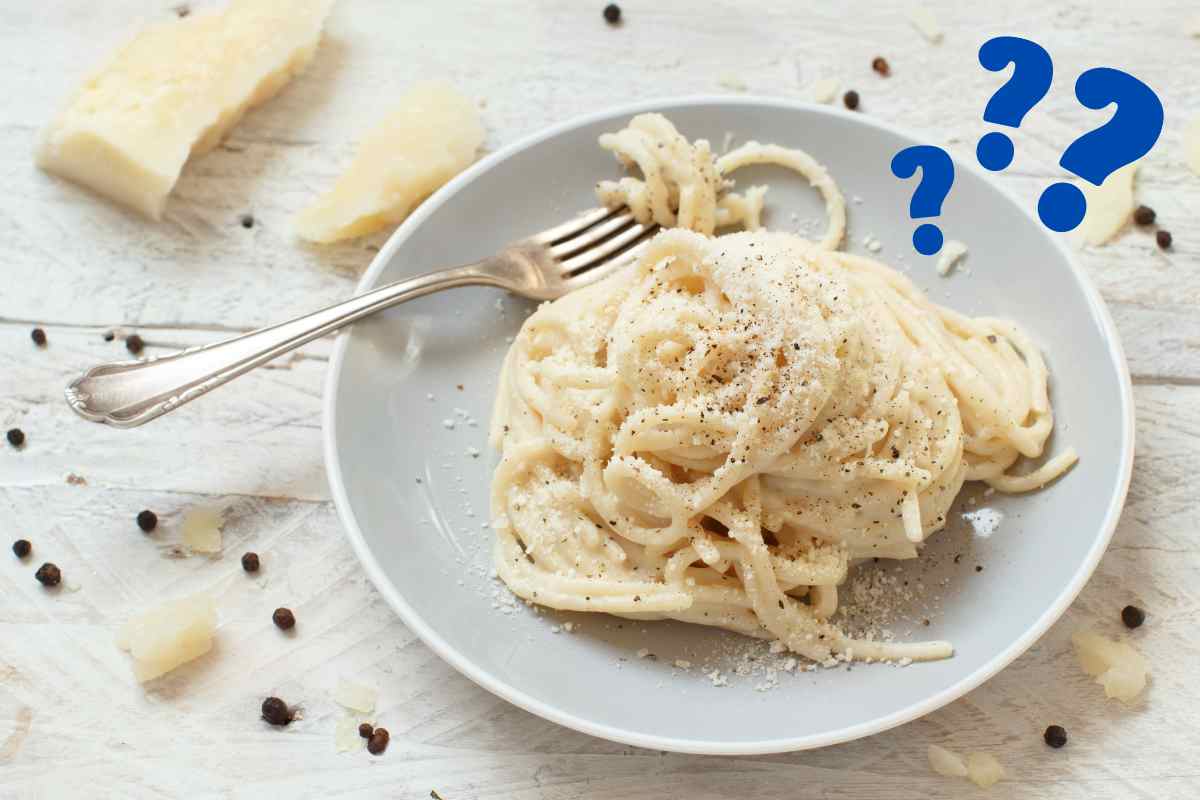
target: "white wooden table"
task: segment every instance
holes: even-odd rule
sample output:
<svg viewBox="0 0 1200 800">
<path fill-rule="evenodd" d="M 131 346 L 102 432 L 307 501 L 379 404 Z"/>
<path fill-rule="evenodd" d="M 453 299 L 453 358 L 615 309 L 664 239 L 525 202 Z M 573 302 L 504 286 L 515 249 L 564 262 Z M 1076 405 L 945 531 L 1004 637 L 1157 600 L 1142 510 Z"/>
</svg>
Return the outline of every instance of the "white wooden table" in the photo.
<svg viewBox="0 0 1200 800">
<path fill-rule="evenodd" d="M 150 224 L 35 170 L 29 156 L 38 132 L 77 81 L 140 21 L 171 16 L 176 0 L 5 0 L 0 9 L 0 430 L 19 425 L 29 438 L 22 452 L 0 445 L 0 538 L 33 540 L 32 564 L 0 553 L 0 797 L 331 796 L 482 798 L 911 798 L 972 796 L 975 787 L 930 774 L 924 754 L 930 740 L 995 752 L 1010 775 L 987 796 L 1033 798 L 1186 798 L 1200 793 L 1197 594 L 1200 445 L 1200 179 L 1183 167 L 1179 134 L 1199 108 L 1200 41 L 1185 34 L 1191 0 L 1129 4 L 1027 0 L 932 4 L 947 33 L 942 45 L 929 45 L 902 16 L 907 1 L 879 0 L 850 11 L 800 11 L 792 2 L 755 12 L 729 1 L 624 0 L 625 24 L 614 30 L 601 21 L 602 0 L 487 3 L 339 0 L 312 68 L 269 105 L 250 114 L 219 149 L 189 165 L 160 224 Z M 335 177 L 359 134 L 417 78 L 446 77 L 483 101 L 490 149 L 559 120 L 637 98 L 722 91 L 741 82 L 751 92 L 801 98 L 812 80 L 831 75 L 862 94 L 862 112 L 914 129 L 970 158 L 987 97 L 1001 82 L 975 63 L 979 43 L 1002 32 L 1031 35 L 1053 53 L 1056 86 L 1024 126 L 1014 166 L 999 179 L 1029 204 L 1059 172 L 1057 158 L 1070 140 L 1099 122 L 1070 96 L 1072 76 L 1099 63 L 1126 68 L 1157 88 L 1167 108 L 1165 133 L 1139 174 L 1138 193 L 1176 238 L 1165 254 L 1140 230 L 1080 256 L 1117 318 L 1136 386 L 1138 458 L 1127 508 L 1112 546 L 1077 603 L 1041 642 L 984 687 L 919 721 L 865 740 L 813 752 L 750 758 L 689 757 L 623 747 L 558 727 L 499 701 L 447 667 L 404 627 L 369 584 L 343 538 L 322 473 L 319 410 L 328 341 L 139 430 L 114 431 L 76 419 L 60 399 L 64 383 L 87 365 L 124 355 L 120 336 L 137 329 L 153 355 L 275 321 L 347 295 L 385 235 L 325 249 L 300 246 L 290 235 L 291 217 Z M 224 621 L 216 653 L 143 692 L 112 640 L 114 625 L 158 597 L 219 587 Z M 1132 709 L 1107 701 L 1076 665 L 1067 636 L 1086 622 L 1115 634 L 1119 608 L 1132 601 L 1148 610 L 1148 622 L 1133 638 L 1154 663 L 1149 694 Z M 378 719 L 393 735 L 385 757 L 335 753 L 332 731 L 338 712 L 328 697 L 340 674 L 380 687 Z M 222 558 L 172 557 L 182 511 L 211 500 L 231 503 Z M 268 692 L 305 702 L 305 718 L 281 732 L 258 721 L 258 704 Z M 31 576 L 42 559 L 57 562 L 78 591 L 45 592 Z M 300 635 L 283 638 L 271 627 L 270 610 L 281 604 L 297 611 Z M 1040 739 L 1050 722 L 1069 728 L 1069 747 L 1051 752 Z M 133 523 L 142 507 L 159 511 L 161 529 L 147 538 Z M 262 555 L 261 578 L 247 581 L 237 559 L 247 549 Z M 883 80 L 869 70 L 874 55 L 887 56 L 893 75 Z M 35 349 L 28 334 L 36 322 L 48 331 L 49 348 Z"/>
</svg>

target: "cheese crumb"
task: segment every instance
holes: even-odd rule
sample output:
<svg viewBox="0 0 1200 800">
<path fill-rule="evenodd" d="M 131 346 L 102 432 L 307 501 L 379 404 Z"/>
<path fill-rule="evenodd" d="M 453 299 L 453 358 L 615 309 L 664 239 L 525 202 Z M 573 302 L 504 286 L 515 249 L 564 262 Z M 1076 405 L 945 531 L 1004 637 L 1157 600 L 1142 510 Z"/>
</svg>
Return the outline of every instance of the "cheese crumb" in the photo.
<svg viewBox="0 0 1200 800">
<path fill-rule="evenodd" d="M 361 737 L 358 731 L 358 723 L 354 718 L 347 716 L 338 720 L 335 726 L 335 745 L 338 753 L 347 752 L 361 748 L 366 740 Z"/>
<path fill-rule="evenodd" d="M 968 248 L 963 242 L 951 239 L 946 242 L 939 254 L 936 266 L 937 273 L 941 276 L 945 277 L 968 252 Z"/>
<path fill-rule="evenodd" d="M 821 104 L 828 104 L 832 102 L 836 96 L 840 87 L 839 82 L 836 78 L 824 78 L 814 82 L 808 89 L 808 93 L 809 99 L 813 102 Z"/>
<path fill-rule="evenodd" d="M 1145 687 L 1149 668 L 1148 660 L 1127 643 L 1114 641 L 1088 630 L 1079 630 L 1072 637 L 1081 666 L 1086 673 L 1096 678 L 1096 683 L 1103 685 L 1107 697 L 1129 702 L 1141 694 Z"/>
<path fill-rule="evenodd" d="M 907 9 L 906 14 L 912 25 L 931 43 L 937 44 L 943 40 L 943 32 L 937 19 L 932 11 L 923 6 L 915 6 Z"/>
<path fill-rule="evenodd" d="M 338 704 L 348 709 L 365 713 L 374 711 L 377 700 L 377 690 L 343 678 L 339 682 L 335 690 L 334 699 Z"/>
<path fill-rule="evenodd" d="M 1080 184 L 1087 201 L 1087 209 L 1084 217 L 1074 234 L 1079 241 L 1094 246 L 1105 244 L 1124 228 L 1134 209 L 1134 180 L 1137 167 L 1135 163 L 1121 168 L 1109 175 L 1102 185 L 1097 187 L 1087 183 Z"/>
<path fill-rule="evenodd" d="M 747 84 L 740 78 L 735 75 L 727 73 L 721 76 L 718 81 L 719 85 L 724 88 L 737 92 L 744 92 L 747 88 Z"/>
<path fill-rule="evenodd" d="M 221 529 L 224 523 L 222 509 L 200 507 L 190 510 L 185 516 L 181 524 L 183 545 L 193 552 L 200 553 L 219 553 L 222 548 L 222 538 Z"/>
<path fill-rule="evenodd" d="M 1183 134 L 1183 144 L 1186 164 L 1195 174 L 1200 175 L 1200 114 L 1189 123 Z"/>
<path fill-rule="evenodd" d="M 997 759 L 989 754 L 977 752 L 969 753 L 966 761 L 967 777 L 980 788 L 988 788 L 1000 780 L 1004 774 L 1003 769 Z"/>
<path fill-rule="evenodd" d="M 116 638 L 117 646 L 133 655 L 134 674 L 141 683 L 158 677 L 208 652 L 211 648 L 216 625 L 216 601 L 210 596 L 201 594 L 195 596 L 167 602 L 132 619 L 121 629 Z"/>
<path fill-rule="evenodd" d="M 950 777 L 966 777 L 969 769 L 961 755 L 935 744 L 929 744 L 927 750 L 927 755 L 930 766 L 938 774 Z"/>
</svg>

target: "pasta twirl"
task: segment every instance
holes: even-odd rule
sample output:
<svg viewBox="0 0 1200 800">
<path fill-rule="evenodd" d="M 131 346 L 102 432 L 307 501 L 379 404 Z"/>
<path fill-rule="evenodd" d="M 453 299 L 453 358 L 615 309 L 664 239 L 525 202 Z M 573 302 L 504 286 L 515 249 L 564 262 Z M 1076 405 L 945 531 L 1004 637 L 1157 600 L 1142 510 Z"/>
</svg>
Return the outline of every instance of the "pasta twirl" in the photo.
<svg viewBox="0 0 1200 800">
<path fill-rule="evenodd" d="M 1076 456 L 1069 450 L 1026 476 L 1008 472 L 1019 457 L 1040 457 L 1053 424 L 1044 363 L 1029 338 L 1011 322 L 967 317 L 929 302 L 904 276 L 874 260 L 835 251 L 845 229 L 845 203 L 824 169 L 805 153 L 754 143 L 716 160 L 705 142 L 687 143 L 662 116 L 645 115 L 603 142 L 644 174 L 597 187 L 606 201 L 628 203 L 640 217 L 682 227 L 656 236 L 634 268 L 542 307 L 527 320 L 504 360 L 491 435 L 503 454 L 491 487 L 497 572 L 516 595 L 553 608 L 604 612 L 642 619 L 673 618 L 775 639 L 807 658 L 935 659 L 952 654 L 947 642 L 899 643 L 851 639 L 829 620 L 837 607 L 837 588 L 856 558 L 915 558 L 924 539 L 944 526 L 950 506 L 965 480 L 984 480 L 1003 492 L 1035 489 L 1069 468 Z M 741 165 L 770 161 L 799 170 L 824 194 L 832 221 L 820 243 L 761 229 L 711 238 L 712 228 L 730 221 L 757 227 L 762 193 L 734 196 L 725 174 Z"/>
</svg>

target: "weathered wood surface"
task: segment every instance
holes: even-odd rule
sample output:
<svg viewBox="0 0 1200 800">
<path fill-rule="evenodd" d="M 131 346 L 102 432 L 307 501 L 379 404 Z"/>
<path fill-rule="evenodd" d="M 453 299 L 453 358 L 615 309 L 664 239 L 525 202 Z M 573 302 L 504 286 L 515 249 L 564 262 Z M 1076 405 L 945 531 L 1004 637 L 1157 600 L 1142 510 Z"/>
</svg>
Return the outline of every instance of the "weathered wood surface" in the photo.
<svg viewBox="0 0 1200 800">
<path fill-rule="evenodd" d="M 369 796 L 474 798 L 913 798 L 970 796 L 975 788 L 930 774 L 923 751 L 930 740 L 996 752 L 1010 772 L 987 796 L 1034 798 L 1184 798 L 1200 792 L 1197 589 L 1199 515 L 1193 477 L 1200 469 L 1200 179 L 1183 168 L 1179 134 L 1200 106 L 1195 87 L 1200 41 L 1185 33 L 1194 4 L 1162 1 L 1134 10 L 1120 3 L 932 3 L 947 33 L 941 46 L 927 44 L 903 17 L 904 1 L 811 11 L 786 2 L 754 12 L 732 2 L 624 2 L 626 24 L 614 31 L 599 21 L 600 3 L 548 0 L 533 4 L 340 0 L 313 68 L 270 104 L 250 114 L 222 147 L 188 166 L 161 224 L 150 224 L 35 170 L 29 156 L 38 131 L 77 81 L 140 20 L 168 17 L 177 3 L 125 0 L 28 3 L 0 4 L 0 178 L 0 428 L 22 426 L 30 438 L 23 452 L 0 447 L 0 500 L 5 538 L 29 537 L 38 556 L 53 556 L 78 590 L 47 594 L 13 557 L 0 557 L 0 796 Z M 999 78 L 974 65 L 981 41 L 1008 31 L 1032 35 L 1056 58 L 1055 90 L 1027 119 L 1014 168 L 998 179 L 1029 203 L 1060 172 L 1057 155 L 1096 119 L 1071 99 L 1069 81 L 1084 67 L 1104 63 L 1129 69 L 1157 88 L 1168 110 L 1164 138 L 1140 170 L 1138 192 L 1176 236 L 1174 250 L 1163 254 L 1142 231 L 1080 255 L 1116 317 L 1137 386 L 1139 455 L 1130 499 L 1112 547 L 1068 616 L 1014 665 L 960 701 L 898 730 L 822 751 L 754 758 L 681 757 L 623 747 L 557 727 L 497 700 L 447 667 L 406 630 L 369 584 L 341 535 L 324 480 L 320 446 L 320 398 L 329 342 L 316 343 L 296 359 L 252 375 L 144 429 L 121 433 L 81 422 L 60 401 L 62 385 L 81 368 L 124 352 L 100 333 L 137 329 L 156 353 L 273 321 L 346 295 L 384 235 L 325 249 L 296 244 L 289 220 L 339 172 L 355 137 L 415 78 L 447 77 L 484 101 L 491 149 L 558 120 L 637 98 L 721 91 L 731 76 L 755 93 L 802 97 L 811 81 L 830 74 L 861 93 L 864 112 L 922 132 L 967 154 L 983 128 L 980 109 Z M 111 638 L 116 624 L 157 597 L 218 585 L 224 594 L 220 650 L 143 693 Z M 1149 695 L 1131 710 L 1107 701 L 1077 668 L 1066 638 L 1079 623 L 1115 618 L 1127 601 L 1146 607 L 1151 621 L 1133 637 L 1154 663 Z M 336 711 L 327 698 L 339 675 L 356 675 L 382 688 L 379 715 L 393 734 L 386 758 L 336 754 L 331 737 Z M 178 515 L 200 501 L 229 504 L 224 558 L 173 557 Z M 257 702 L 271 690 L 308 700 L 304 719 L 281 733 L 257 722 Z M 287 603 L 304 622 L 303 636 L 279 637 L 265 610 Z M 1039 734 L 1052 721 L 1071 730 L 1068 749 L 1049 752 Z M 147 538 L 132 523 L 143 506 L 163 511 L 163 529 Z M 271 567 L 248 579 L 236 560 L 248 548 Z M 47 329 L 50 347 L 36 352 L 27 336 L 34 321 Z M 893 77 L 880 80 L 868 66 L 880 53 L 892 61 Z"/>
</svg>

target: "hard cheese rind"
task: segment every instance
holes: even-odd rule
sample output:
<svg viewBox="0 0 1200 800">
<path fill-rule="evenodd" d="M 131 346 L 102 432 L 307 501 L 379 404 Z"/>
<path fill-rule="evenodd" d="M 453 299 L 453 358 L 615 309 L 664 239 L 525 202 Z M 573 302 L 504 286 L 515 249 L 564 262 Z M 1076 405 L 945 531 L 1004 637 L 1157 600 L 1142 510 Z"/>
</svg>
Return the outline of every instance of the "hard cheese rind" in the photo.
<svg viewBox="0 0 1200 800">
<path fill-rule="evenodd" d="M 434 82 L 417 84 L 404 95 L 397 109 L 363 139 L 353 162 L 330 191 L 297 218 L 297 234 L 310 241 L 324 243 L 360 236 L 403 220 L 418 203 L 473 162 L 485 132 L 473 103 L 447 84 Z"/>
<path fill-rule="evenodd" d="M 190 154 L 201 154 L 215 147 L 247 110 L 268 100 L 310 62 L 333 0 L 234 0 L 224 12 L 195 15 L 146 28 L 116 53 L 109 63 L 86 81 L 67 107 L 46 129 L 35 158 L 40 168 L 87 186 L 154 219 L 160 219 L 167 198 Z"/>
</svg>

